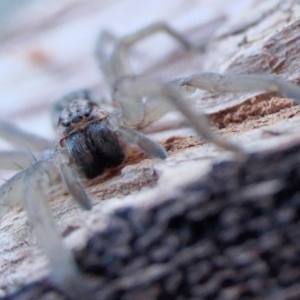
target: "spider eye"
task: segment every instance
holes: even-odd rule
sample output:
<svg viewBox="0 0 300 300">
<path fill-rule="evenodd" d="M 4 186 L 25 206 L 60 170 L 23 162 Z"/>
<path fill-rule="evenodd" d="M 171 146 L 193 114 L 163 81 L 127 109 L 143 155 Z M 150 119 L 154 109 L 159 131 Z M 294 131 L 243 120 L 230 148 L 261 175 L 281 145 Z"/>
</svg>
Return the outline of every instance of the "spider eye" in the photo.
<svg viewBox="0 0 300 300">
<path fill-rule="evenodd" d="M 86 117 L 88 117 L 90 114 L 90 110 L 86 110 L 83 115 Z"/>
<path fill-rule="evenodd" d="M 60 123 L 65 127 L 66 127 L 70 126 L 71 122 L 67 120 L 60 120 Z"/>
<path fill-rule="evenodd" d="M 76 115 L 72 117 L 72 123 L 78 123 L 83 119 L 82 115 Z"/>
</svg>

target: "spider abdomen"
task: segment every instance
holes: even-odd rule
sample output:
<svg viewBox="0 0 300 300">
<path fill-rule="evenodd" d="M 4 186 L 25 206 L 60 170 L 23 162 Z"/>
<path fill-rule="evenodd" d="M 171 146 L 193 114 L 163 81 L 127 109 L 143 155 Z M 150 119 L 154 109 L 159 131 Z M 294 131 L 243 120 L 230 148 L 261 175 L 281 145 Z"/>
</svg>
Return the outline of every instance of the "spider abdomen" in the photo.
<svg viewBox="0 0 300 300">
<path fill-rule="evenodd" d="M 80 170 L 87 178 L 91 179 L 103 173 L 105 168 L 111 168 L 119 166 L 125 160 L 125 155 L 122 147 L 120 144 L 117 134 L 109 129 L 105 123 L 101 122 L 96 122 L 90 124 L 82 130 L 75 131 L 66 138 L 64 144 L 66 149 Z"/>
</svg>

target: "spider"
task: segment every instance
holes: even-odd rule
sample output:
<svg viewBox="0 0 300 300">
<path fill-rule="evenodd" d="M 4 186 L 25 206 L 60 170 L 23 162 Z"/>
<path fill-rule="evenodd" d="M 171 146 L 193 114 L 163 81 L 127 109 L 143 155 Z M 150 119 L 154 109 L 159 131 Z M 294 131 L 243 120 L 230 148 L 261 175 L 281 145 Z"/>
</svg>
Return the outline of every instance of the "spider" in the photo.
<svg viewBox="0 0 300 300">
<path fill-rule="evenodd" d="M 214 92 L 265 91 L 276 92 L 300 102 L 300 87 L 273 75 L 223 75 L 215 73 L 198 73 L 186 78 L 177 79 L 167 82 L 151 79 L 133 74 L 128 59 L 128 50 L 139 41 L 158 32 L 165 32 L 188 49 L 203 50 L 203 47 L 193 45 L 186 38 L 164 23 L 157 23 L 119 39 L 107 32 L 102 32 L 97 43 L 96 56 L 102 71 L 111 87 L 112 100 L 117 104 L 119 109 L 112 113 L 108 113 L 97 103 L 91 99 L 89 90 L 82 90 L 68 94 L 57 102 L 52 111 L 52 120 L 57 132 L 57 137 L 55 142 L 27 133 L 11 125 L 0 123 L 0 136 L 17 146 L 23 145 L 26 149 L 41 153 L 35 162 L 28 151 L 0 152 L 0 166 L 7 168 L 7 161 L 12 160 L 16 163 L 8 167 L 21 166 L 25 169 L 15 175 L 0 188 L 0 217 L 5 213 L 9 207 L 24 200 L 29 220 L 35 232 L 38 242 L 48 259 L 55 283 L 72 299 L 93 299 L 92 295 L 86 287 L 70 252 L 66 249 L 58 232 L 47 202 L 49 187 L 58 180 L 62 181 L 75 201 L 84 209 L 92 209 L 92 204 L 81 180 L 81 175 L 89 179 L 102 174 L 105 170 L 120 166 L 126 158 L 130 145 L 136 146 L 151 157 L 162 159 L 168 158 L 166 151 L 161 145 L 145 136 L 140 131 L 160 118 L 173 109 L 177 108 L 186 116 L 199 135 L 220 147 L 244 155 L 244 150 L 233 143 L 221 139 L 212 132 L 204 115 L 196 115 L 184 102 L 185 93 L 193 92 L 196 88 Z"/>
</svg>

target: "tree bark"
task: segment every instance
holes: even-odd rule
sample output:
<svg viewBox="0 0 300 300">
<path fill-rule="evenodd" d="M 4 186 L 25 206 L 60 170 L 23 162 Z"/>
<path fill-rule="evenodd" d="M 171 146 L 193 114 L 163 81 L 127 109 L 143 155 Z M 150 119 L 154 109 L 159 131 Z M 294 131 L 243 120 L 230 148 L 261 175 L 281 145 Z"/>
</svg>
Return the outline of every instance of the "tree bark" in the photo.
<svg viewBox="0 0 300 300">
<path fill-rule="evenodd" d="M 161 141 L 168 151 L 169 157 L 165 162 L 150 160 L 139 154 L 134 154 L 128 165 L 116 174 L 111 174 L 97 182 L 88 182 L 88 192 L 94 197 L 95 207 L 91 212 L 83 213 L 78 211 L 60 187 L 54 187 L 51 193 L 53 211 L 67 247 L 73 251 L 76 261 L 97 299 L 211 299 L 297 299 L 300 294 L 299 250 L 298 233 L 300 229 L 299 193 L 300 165 L 299 155 L 300 143 L 298 133 L 300 108 L 293 101 L 270 93 L 226 95 L 213 95 L 199 91 L 187 103 L 197 102 L 197 109 L 209 115 L 213 124 L 219 128 L 218 133 L 242 145 L 248 153 L 243 161 L 204 142 L 187 129 L 173 129 L 153 136 Z M 300 74 L 299 45 L 300 7 L 297 1 L 264 1 L 262 5 L 250 0 L 240 11 L 227 9 L 225 19 L 222 13 L 225 9 L 220 1 L 210 5 L 216 14 L 204 24 L 200 22 L 182 29 L 190 38 L 207 41 L 207 51 L 203 54 L 187 53 L 171 47 L 170 53 L 159 54 L 145 66 L 137 66 L 138 70 L 165 78 L 179 77 L 201 71 L 244 74 L 251 73 L 273 73 L 295 82 L 299 82 Z M 66 297 L 50 280 L 46 260 L 35 245 L 35 240 L 27 223 L 25 213 L 18 208 L 14 208 L 1 220 L 0 299 L 65 299 Z M 163 128 L 171 119 L 165 118 L 157 128 Z M 88 85 L 97 88 L 94 77 Z M 201 8 L 201 0 L 194 11 Z"/>
</svg>

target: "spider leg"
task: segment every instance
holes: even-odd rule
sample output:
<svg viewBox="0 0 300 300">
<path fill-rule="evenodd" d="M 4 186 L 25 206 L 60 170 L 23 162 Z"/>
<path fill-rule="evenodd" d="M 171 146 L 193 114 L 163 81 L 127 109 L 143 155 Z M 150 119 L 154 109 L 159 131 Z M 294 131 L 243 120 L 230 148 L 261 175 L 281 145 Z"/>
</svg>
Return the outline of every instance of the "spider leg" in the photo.
<svg viewBox="0 0 300 300">
<path fill-rule="evenodd" d="M 211 131 L 207 118 L 203 115 L 197 115 L 185 103 L 180 92 L 178 91 L 178 87 L 175 87 L 173 82 L 167 84 L 160 81 L 150 80 L 142 77 L 136 78 L 128 77 L 118 81 L 118 89 L 124 98 L 126 100 L 138 98 L 142 98 L 149 95 L 155 99 L 162 100 L 159 102 L 155 102 L 161 106 L 163 110 L 173 105 L 179 109 L 193 125 L 198 134 L 208 141 L 211 142 L 224 149 L 235 152 L 239 154 L 243 153 L 242 149 L 236 145 L 228 141 L 226 141 L 220 138 Z M 136 115 L 131 111 L 128 112 L 131 114 L 125 114 L 124 123 L 127 125 L 143 128 L 144 123 L 142 121 L 135 125 L 130 118 L 137 120 Z M 156 115 L 151 117 L 156 118 Z"/>
<path fill-rule="evenodd" d="M 0 219 L 7 212 L 8 208 L 23 201 L 23 185 L 27 178 L 35 167 L 36 164 L 40 164 L 40 162 L 35 162 L 34 164 L 27 168 L 19 172 L 3 184 L 0 188 Z M 52 182 L 56 181 L 59 175 L 56 167 L 52 167 L 50 171 L 49 165 L 45 171 L 48 175 L 48 181 Z M 53 166 L 53 164 L 48 164 Z"/>
<path fill-rule="evenodd" d="M 54 156 L 54 160 L 57 166 L 59 167 L 61 176 L 66 187 L 67 187 L 68 191 L 73 198 L 79 205 L 82 208 L 89 211 L 92 207 L 91 201 L 80 179 L 78 172 L 70 165 L 70 161 L 69 157 L 65 151 L 60 149 L 55 152 Z"/>
<path fill-rule="evenodd" d="M 3 170 L 14 170 L 19 171 L 28 167 L 34 163 L 36 162 L 36 160 L 34 156 L 34 154 L 29 151 L 23 150 L 13 150 L 9 151 L 0 151 L 0 169 Z"/>
<path fill-rule="evenodd" d="M 112 70 L 111 65 L 110 58 L 113 51 L 113 48 L 116 47 L 118 39 L 110 32 L 106 30 L 103 30 L 100 34 L 96 43 L 95 55 L 99 66 L 105 78 L 108 82 L 111 87 L 112 87 L 115 81 L 115 77 Z"/>
<path fill-rule="evenodd" d="M 278 92 L 286 97 L 291 98 L 300 103 L 300 87 L 293 83 L 285 80 L 275 75 L 265 74 L 251 74 L 247 75 L 235 74 L 227 74 L 223 75 L 216 73 L 199 73 L 186 78 L 179 79 L 177 82 L 180 86 L 188 88 L 192 87 L 213 92 L 248 92 L 255 91 Z"/>
<path fill-rule="evenodd" d="M 157 158 L 163 159 L 167 158 L 167 153 L 164 147 L 148 138 L 143 134 L 129 127 L 122 125 L 117 130 L 121 135 L 124 138 L 130 143 L 135 144 L 147 154 Z"/>
<path fill-rule="evenodd" d="M 27 174 L 26 170 L 22 170 L 24 171 L 19 172 L 8 181 L 3 184 L 0 188 L 0 219 L 5 215 L 9 208 L 9 207 L 22 202 L 23 182 L 23 181 Z"/>
<path fill-rule="evenodd" d="M 134 128 L 141 129 L 146 127 L 150 124 L 164 116 L 167 113 L 175 109 L 175 107 L 172 102 L 165 99 L 161 93 L 157 93 L 157 90 L 151 88 L 151 84 L 147 88 L 147 79 L 143 77 L 128 77 L 123 78 L 116 83 L 113 98 L 117 100 L 120 104 L 124 124 Z M 154 82 L 151 78 L 148 83 Z"/>
<path fill-rule="evenodd" d="M 134 34 L 129 34 L 124 37 L 117 39 L 111 34 L 105 31 L 101 33 L 96 48 L 96 57 L 100 62 L 100 66 L 104 74 L 108 74 L 109 82 L 112 84 L 120 78 L 133 75 L 128 58 L 128 50 L 140 41 L 146 38 L 159 32 L 163 32 L 167 34 L 172 37 L 185 47 L 185 48 L 203 52 L 205 47 L 202 45 L 195 45 L 193 44 L 181 34 L 165 23 L 159 22 L 147 26 L 144 28 L 133 33 Z M 110 56 L 105 53 L 106 46 L 109 42 L 113 44 L 113 48 Z"/>
<path fill-rule="evenodd" d="M 120 39 L 105 31 L 100 34 L 96 48 L 96 56 L 99 62 L 100 67 L 112 88 L 112 95 L 113 101 L 117 101 L 121 109 L 125 124 L 137 128 L 142 128 L 163 116 L 168 112 L 173 109 L 173 106 L 159 99 L 152 99 L 152 96 L 145 102 L 143 98 L 138 93 L 128 96 L 127 93 L 130 88 L 131 83 L 129 81 L 129 87 L 123 85 L 128 85 L 128 81 L 124 82 L 123 77 L 130 77 L 130 81 L 139 80 L 132 77 L 133 73 L 128 58 L 128 51 L 136 44 L 140 41 L 156 33 L 163 32 L 172 37 L 186 48 L 198 51 L 204 51 L 204 46 L 194 45 L 182 35 L 165 23 L 160 22 L 152 24 L 132 34 L 129 34 Z M 157 102 L 161 103 L 157 108 Z M 121 79 L 122 84 L 118 83 Z M 106 50 L 110 47 L 110 51 Z M 153 114 L 149 112 L 154 111 Z"/>
<path fill-rule="evenodd" d="M 264 74 L 251 74 L 247 75 L 235 74 L 229 74 L 223 75 L 216 73 L 199 73 L 186 78 L 175 79 L 171 83 L 175 89 L 179 88 L 178 93 L 183 95 L 193 92 L 196 88 L 213 92 L 248 92 L 255 91 L 278 92 L 286 97 L 291 98 L 300 103 L 300 87 L 293 83 L 285 80 L 275 75 Z M 143 79 L 129 77 L 118 84 L 114 95 L 122 105 L 123 109 L 124 122 L 129 125 L 142 128 L 147 126 L 175 108 L 173 103 L 166 101 L 159 94 L 148 98 L 143 102 L 140 100 L 144 94 L 146 84 L 142 86 L 140 84 Z M 132 98 L 130 91 L 132 88 L 137 90 Z"/>
<path fill-rule="evenodd" d="M 11 124 L 3 122 L 0 122 L 0 137 L 15 146 L 18 147 L 32 151 L 42 152 L 43 150 L 48 149 L 52 146 L 52 142 L 42 137 L 26 132 Z"/>
<path fill-rule="evenodd" d="M 24 181 L 24 189 L 25 205 L 30 223 L 33 227 L 39 245 L 48 258 L 53 280 L 63 292 L 67 294 L 70 298 L 75 300 L 84 299 L 93 299 L 93 297 L 86 287 L 70 251 L 65 247 L 58 232 L 49 207 L 47 203 L 48 196 L 45 191 L 49 190 L 49 178 L 48 176 L 52 170 L 48 170 L 50 164 L 45 162 L 37 162 L 30 170 L 27 175 L 26 181 Z"/>
<path fill-rule="evenodd" d="M 8 123 L 0 122 L 0 137 L 16 146 L 27 150 L 0 151 L 0 169 L 5 170 L 15 170 L 20 172 L 14 176 L 0 187 L 0 218 L 6 213 L 9 207 L 21 202 L 22 202 L 22 188 L 24 179 L 28 173 L 26 168 L 30 168 L 31 165 L 36 163 L 35 155 L 31 151 L 40 152 L 50 147 L 52 143 L 46 139 L 23 131 L 20 129 Z"/>
</svg>

